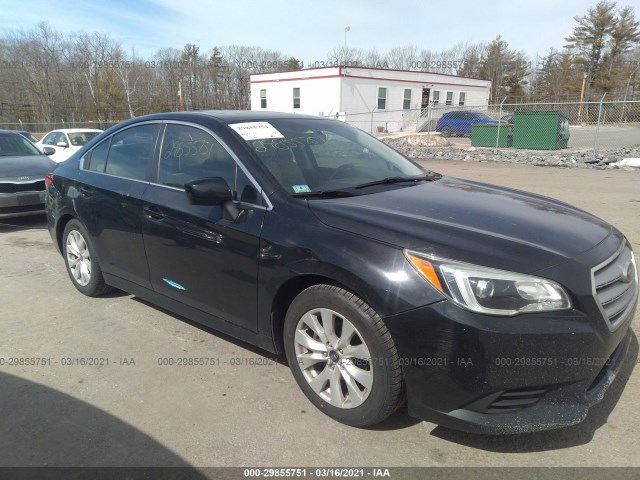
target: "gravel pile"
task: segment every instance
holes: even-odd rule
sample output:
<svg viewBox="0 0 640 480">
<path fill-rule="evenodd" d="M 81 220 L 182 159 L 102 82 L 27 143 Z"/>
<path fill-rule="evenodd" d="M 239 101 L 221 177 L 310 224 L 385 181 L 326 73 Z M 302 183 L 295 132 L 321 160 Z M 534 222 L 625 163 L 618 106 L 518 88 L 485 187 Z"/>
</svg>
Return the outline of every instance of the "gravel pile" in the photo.
<svg viewBox="0 0 640 480">
<path fill-rule="evenodd" d="M 540 166 L 567 168 L 616 169 L 635 171 L 640 171 L 640 169 L 634 167 L 613 165 L 613 164 L 626 158 L 640 158 L 640 149 L 636 147 L 626 147 L 601 151 L 594 156 L 593 151 L 564 150 L 560 151 L 541 151 L 510 149 L 497 150 L 490 148 L 469 147 L 465 148 L 453 147 L 433 147 L 413 145 L 403 138 L 381 138 L 382 141 L 388 144 L 410 158 L 419 159 L 441 159 L 476 162 L 507 162 Z"/>
</svg>

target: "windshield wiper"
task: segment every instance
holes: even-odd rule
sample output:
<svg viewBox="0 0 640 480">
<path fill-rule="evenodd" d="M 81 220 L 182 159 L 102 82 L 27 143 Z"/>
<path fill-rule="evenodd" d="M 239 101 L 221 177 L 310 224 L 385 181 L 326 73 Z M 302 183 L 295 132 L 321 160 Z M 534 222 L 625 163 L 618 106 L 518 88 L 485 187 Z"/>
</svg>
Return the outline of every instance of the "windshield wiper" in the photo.
<svg viewBox="0 0 640 480">
<path fill-rule="evenodd" d="M 373 186 L 399 183 L 408 182 L 431 181 L 437 180 L 441 178 L 441 175 L 436 173 L 431 172 L 425 175 L 406 177 L 399 176 L 389 177 L 379 180 L 365 183 L 355 186 L 354 189 L 359 189 L 368 187 Z"/>
<path fill-rule="evenodd" d="M 309 197 L 314 198 L 330 198 L 347 197 L 359 195 L 357 192 L 348 191 L 344 190 L 325 190 L 321 191 L 309 192 L 294 194 L 291 196 L 297 197 L 301 197 L 305 198 Z"/>
</svg>

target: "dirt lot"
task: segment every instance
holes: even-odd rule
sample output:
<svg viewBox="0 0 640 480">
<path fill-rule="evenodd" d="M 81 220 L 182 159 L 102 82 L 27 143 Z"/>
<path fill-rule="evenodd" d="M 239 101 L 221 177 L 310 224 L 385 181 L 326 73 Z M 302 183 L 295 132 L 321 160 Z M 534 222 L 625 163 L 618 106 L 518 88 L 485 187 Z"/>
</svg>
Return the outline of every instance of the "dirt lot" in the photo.
<svg viewBox="0 0 640 480">
<path fill-rule="evenodd" d="M 640 466 L 639 376 L 630 372 L 637 362 L 639 344 L 634 340 L 626 366 L 603 403 L 593 408 L 587 422 L 564 430 L 508 437 L 489 437 L 459 433 L 414 420 L 399 412 L 378 429 L 357 429 L 338 424 L 316 410 L 299 391 L 287 367 L 244 344 L 210 332 L 122 293 L 99 299 L 85 298 L 73 288 L 46 230 L 0 227 L 0 450 L 0 465 L 53 465 L 340 466 Z M 600 216 L 617 226 L 629 237 L 636 251 L 640 251 L 640 173 L 619 171 L 564 170 L 508 164 L 439 162 L 425 162 L 435 171 L 528 190 L 565 200 Z M 213 366 L 160 366 L 159 359 L 184 357 L 213 358 Z M 9 366 L 9 358 L 50 358 L 41 365 Z M 15 220 L 22 225 L 44 227 L 42 218 Z M 79 358 L 94 358 L 97 366 L 76 365 Z M 636 331 L 640 317 L 633 319 Z"/>
</svg>

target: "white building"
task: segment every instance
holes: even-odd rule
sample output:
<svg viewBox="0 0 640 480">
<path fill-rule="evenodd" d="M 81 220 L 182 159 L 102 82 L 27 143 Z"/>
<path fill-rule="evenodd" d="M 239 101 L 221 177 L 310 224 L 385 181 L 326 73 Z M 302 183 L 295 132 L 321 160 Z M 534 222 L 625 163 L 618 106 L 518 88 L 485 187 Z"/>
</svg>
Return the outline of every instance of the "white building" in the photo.
<svg viewBox="0 0 640 480">
<path fill-rule="evenodd" d="M 450 109 L 475 108 L 487 109 L 490 96 L 490 81 L 437 73 L 373 68 L 336 66 L 285 72 L 257 74 L 251 75 L 251 109 L 297 113 L 340 118 L 368 132 L 385 131 L 421 131 L 429 121 L 437 118 Z"/>
</svg>

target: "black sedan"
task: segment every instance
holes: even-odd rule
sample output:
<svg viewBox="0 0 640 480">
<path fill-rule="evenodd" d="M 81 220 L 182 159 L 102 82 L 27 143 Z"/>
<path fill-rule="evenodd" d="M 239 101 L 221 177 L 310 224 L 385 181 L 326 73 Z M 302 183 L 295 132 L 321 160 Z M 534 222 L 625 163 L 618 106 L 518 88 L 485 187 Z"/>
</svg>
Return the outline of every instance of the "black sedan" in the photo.
<svg viewBox="0 0 640 480">
<path fill-rule="evenodd" d="M 371 426 L 387 418 L 406 399 L 410 415 L 455 428 L 478 432 L 511 433 L 555 428 L 584 421 L 591 406 L 602 399 L 626 356 L 638 294 L 638 277 L 632 249 L 623 234 L 602 220 L 566 204 L 532 194 L 441 175 L 427 171 L 369 135 L 342 122 L 306 116 L 259 112 L 192 112 L 149 115 L 128 121 L 103 132 L 53 172 L 46 199 L 49 228 L 76 289 L 91 297 L 116 287 L 191 319 L 254 344 L 270 352 L 285 354 L 295 379 L 309 400 L 329 416 L 353 426 Z"/>
<path fill-rule="evenodd" d="M 0 130 L 0 218 L 12 217 L 43 213 L 44 209 L 45 189 L 45 176 L 54 170 L 57 165 L 28 140 L 18 132 Z"/>
</svg>

